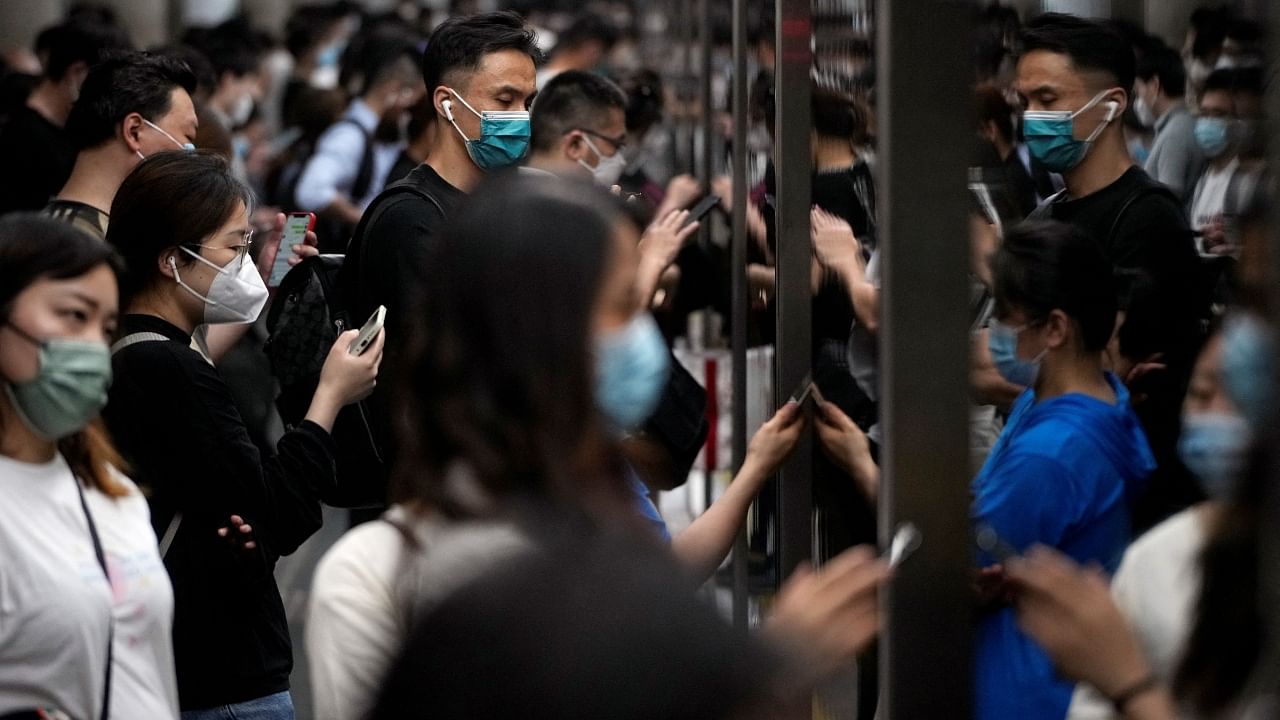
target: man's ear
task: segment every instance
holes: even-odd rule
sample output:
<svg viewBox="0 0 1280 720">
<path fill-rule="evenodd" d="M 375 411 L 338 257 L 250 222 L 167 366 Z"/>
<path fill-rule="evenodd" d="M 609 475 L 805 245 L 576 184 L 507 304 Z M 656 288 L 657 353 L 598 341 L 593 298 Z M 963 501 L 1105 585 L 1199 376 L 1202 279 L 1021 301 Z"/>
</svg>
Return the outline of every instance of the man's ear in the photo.
<svg viewBox="0 0 1280 720">
<path fill-rule="evenodd" d="M 572 161 L 576 161 L 584 159 L 589 154 L 589 150 L 581 132 L 576 130 L 572 130 L 564 135 L 561 140 L 562 151 L 565 158 Z"/>
<path fill-rule="evenodd" d="M 1054 309 L 1045 321 L 1046 343 L 1049 348 L 1057 348 L 1065 346 L 1069 341 L 1074 322 L 1063 311 Z"/>
<path fill-rule="evenodd" d="M 145 124 L 143 117 L 138 112 L 128 113 L 121 122 L 118 130 L 121 140 L 124 142 L 131 152 L 140 152 L 140 136 Z"/>
</svg>

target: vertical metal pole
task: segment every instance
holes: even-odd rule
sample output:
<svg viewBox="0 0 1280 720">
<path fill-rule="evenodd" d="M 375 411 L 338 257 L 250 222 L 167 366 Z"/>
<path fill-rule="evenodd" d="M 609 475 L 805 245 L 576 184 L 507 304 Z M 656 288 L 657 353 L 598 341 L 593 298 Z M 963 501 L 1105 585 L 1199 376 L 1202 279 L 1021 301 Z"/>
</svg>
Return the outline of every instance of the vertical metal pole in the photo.
<svg viewBox="0 0 1280 720">
<path fill-rule="evenodd" d="M 777 37 L 775 174 L 777 181 L 777 342 L 775 394 L 780 406 L 811 368 L 811 315 L 812 295 L 810 287 L 811 246 L 809 209 L 811 198 L 810 95 L 811 43 L 812 29 L 810 0 L 777 0 Z M 812 433 L 806 431 L 779 476 L 779 580 L 789 575 L 799 563 L 810 559 L 812 552 Z"/>
<path fill-rule="evenodd" d="M 747 443 L 747 367 L 746 363 L 748 311 L 747 254 L 747 114 L 747 0 L 733 0 L 733 50 L 732 107 L 733 123 L 731 273 L 731 324 L 733 423 L 733 469 L 736 475 L 745 458 Z M 748 622 L 747 574 L 748 532 L 745 522 L 736 537 L 732 558 L 733 580 L 733 621 L 736 628 L 745 632 Z"/>
<path fill-rule="evenodd" d="M 1280 695 L 1280 635 L 1280 564 L 1280 482 L 1280 459 L 1273 448 L 1269 471 L 1264 510 L 1266 521 L 1262 522 L 1259 541 L 1259 614 L 1264 620 L 1263 637 L 1269 638 L 1259 658 L 1261 691 L 1271 693 L 1272 700 Z M 1270 321 L 1276 329 L 1280 304 L 1280 258 L 1280 213 L 1277 209 L 1277 193 L 1272 189 L 1270 198 L 1271 208 L 1267 221 L 1268 252 L 1270 287 Z M 1267 154 L 1271 168 L 1280 167 L 1280 115 L 1280 88 L 1271 82 L 1266 89 L 1263 123 L 1268 141 Z M 1272 3 L 1266 6 L 1267 17 L 1260 19 L 1269 26 L 1267 54 L 1271 78 L 1280 66 L 1280 14 Z M 1271 426 L 1258 435 L 1273 438 L 1280 437 L 1280 420 L 1272 410 Z M 1272 362 L 1280 366 L 1273 355 Z"/>
<path fill-rule="evenodd" d="M 675 4 L 680 19 L 679 40 L 682 46 L 681 58 L 682 70 L 678 85 L 677 95 L 683 108 L 683 116 L 677 128 L 678 160 L 681 168 L 680 172 L 694 173 L 696 159 L 694 153 L 694 122 L 691 115 L 692 93 L 690 87 L 694 71 L 693 56 L 696 39 L 694 16 L 691 3 L 677 0 Z"/>
<path fill-rule="evenodd" d="M 711 0 L 699 0 L 700 50 L 700 74 L 701 138 L 702 150 L 698 172 L 699 179 L 706 188 L 713 178 L 714 158 L 713 146 L 714 132 L 714 116 L 712 104 L 712 66 L 714 35 L 712 24 Z M 704 223 L 703 236 L 708 239 L 710 223 Z"/>
<path fill-rule="evenodd" d="M 886 622 L 880 644 L 882 715 L 890 720 L 934 717 L 971 718 L 973 633 L 968 454 L 968 233 L 966 221 L 966 171 L 971 132 L 964 109 L 970 106 L 971 71 L 967 61 L 971 3 L 954 0 L 894 0 L 878 3 L 877 68 L 879 75 L 879 175 L 883 277 L 881 346 L 881 421 L 887 441 L 881 453 L 883 478 L 880 501 L 880 537 L 885 544 L 899 522 L 912 521 L 924 536 L 920 551 L 902 565 L 885 594 Z"/>
</svg>

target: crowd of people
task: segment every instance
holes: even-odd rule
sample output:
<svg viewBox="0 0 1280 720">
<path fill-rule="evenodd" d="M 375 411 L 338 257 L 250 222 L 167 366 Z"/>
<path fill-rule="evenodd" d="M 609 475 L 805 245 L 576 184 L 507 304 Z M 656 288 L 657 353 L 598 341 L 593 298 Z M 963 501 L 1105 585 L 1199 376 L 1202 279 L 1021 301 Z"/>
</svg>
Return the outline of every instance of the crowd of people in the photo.
<svg viewBox="0 0 1280 720">
<path fill-rule="evenodd" d="M 12 67 L 0 80 L 0 146 L 11 160 L 0 184 L 0 718 L 294 718 L 294 647 L 275 567 L 322 528 L 325 504 L 349 508 L 352 526 L 325 554 L 312 579 L 304 630 L 313 716 L 322 720 L 398 717 L 811 717 L 814 690 L 859 665 L 861 718 L 876 713 L 873 650 L 890 563 L 877 555 L 881 254 L 877 217 L 874 89 L 813 85 L 810 128 L 775 127 L 772 24 L 755 17 L 750 145 L 765 160 L 747 192 L 748 265 L 726 269 L 749 279 L 752 343 L 773 343 L 777 176 L 768 153 L 778 132 L 810 135 L 814 410 L 793 399 L 756 430 L 732 482 L 688 527 L 672 533 L 654 498 L 685 480 L 708 436 L 707 393 L 670 350 L 689 310 L 729 305 L 725 258 L 692 237 L 710 221 L 689 211 L 705 195 L 732 212 L 733 182 L 677 175 L 671 114 L 699 112 L 625 51 L 635 38 L 606 17 L 583 12 L 552 32 L 514 11 L 452 15 L 436 26 L 339 2 L 298 7 L 280 39 L 240 18 L 183 33 L 181 42 L 140 52 L 109 11 L 85 5 L 35 39 L 38 77 Z M 1049 13 L 1027 20 L 996 4 L 977 16 L 971 239 L 971 432 L 974 545 L 976 718 L 1272 718 L 1279 710 L 1261 545 L 1272 478 L 1276 347 L 1271 329 L 1261 29 L 1225 9 L 1197 10 L 1181 50 L 1128 24 Z M 814 484 L 828 558 L 782 579 L 757 632 L 745 638 L 694 595 L 723 565 L 761 491 L 814 424 Z"/>
</svg>

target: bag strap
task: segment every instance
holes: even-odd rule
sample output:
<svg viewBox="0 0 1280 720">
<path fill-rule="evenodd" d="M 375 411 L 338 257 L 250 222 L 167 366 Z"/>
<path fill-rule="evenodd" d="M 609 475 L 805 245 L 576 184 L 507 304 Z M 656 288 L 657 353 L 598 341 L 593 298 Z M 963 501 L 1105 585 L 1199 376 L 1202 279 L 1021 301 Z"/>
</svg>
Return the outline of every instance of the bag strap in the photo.
<svg viewBox="0 0 1280 720">
<path fill-rule="evenodd" d="M 111 346 L 111 352 L 113 356 L 131 346 L 145 342 L 170 341 L 168 337 L 158 333 L 145 331 L 130 334 L 123 337 Z M 159 550 L 162 560 L 166 558 L 182 520 L 182 512 L 176 511 L 159 543 Z"/>
<path fill-rule="evenodd" d="M 362 134 L 364 140 L 362 153 L 356 176 L 353 182 L 350 194 L 352 203 L 358 203 L 360 199 L 366 195 L 373 181 L 374 157 L 373 147 L 374 139 L 367 129 L 353 118 L 342 118 L 337 124 L 349 124 L 357 128 Z"/>
<path fill-rule="evenodd" d="M 86 519 L 96 558 L 107 582 L 109 598 L 114 596 L 104 550 L 92 515 L 88 507 L 84 491 L 79 478 L 72 476 L 76 485 L 82 510 Z M 109 601 L 109 615 L 106 665 L 101 716 L 102 720 L 107 720 L 109 716 L 113 655 L 114 629 L 114 605 Z"/>
<path fill-rule="evenodd" d="M 126 348 L 143 342 L 162 341 L 167 341 L 170 339 L 162 334 L 146 331 L 128 334 L 117 341 L 111 346 L 110 351 L 113 356 Z"/>
</svg>

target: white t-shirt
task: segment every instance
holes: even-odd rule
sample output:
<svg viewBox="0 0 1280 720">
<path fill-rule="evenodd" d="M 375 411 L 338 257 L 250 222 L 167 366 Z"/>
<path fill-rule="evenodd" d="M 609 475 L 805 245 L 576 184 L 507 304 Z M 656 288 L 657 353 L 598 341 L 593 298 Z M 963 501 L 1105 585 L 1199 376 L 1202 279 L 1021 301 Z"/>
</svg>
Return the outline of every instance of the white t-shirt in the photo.
<svg viewBox="0 0 1280 720">
<path fill-rule="evenodd" d="M 128 478 L 116 476 L 130 494 L 115 500 L 92 488 L 85 488 L 86 501 L 101 540 L 111 578 L 109 587 L 98 562 L 73 475 L 61 454 L 48 464 L 28 464 L 0 456 L 0 714 L 42 706 L 57 708 L 77 718 L 96 720 L 101 714 L 109 632 L 114 622 L 111 718 L 177 718 L 178 704 L 172 645 L 173 596 L 170 581 L 160 558 L 146 500 Z"/>
<path fill-rule="evenodd" d="M 431 606 L 457 587 L 478 576 L 494 563 L 528 546 L 523 537 L 510 526 L 497 523 L 449 523 L 416 517 L 400 506 L 393 506 L 385 516 L 411 531 L 418 549 L 411 549 L 401 531 L 385 520 L 365 523 L 347 532 L 326 554 L 317 567 L 310 596 L 305 634 L 306 654 L 309 660 L 315 720 L 359 720 L 373 709 L 377 693 L 408 632 L 410 615 Z"/>
<path fill-rule="evenodd" d="M 1200 554 L 1206 540 L 1203 506 L 1196 506 L 1183 511 L 1159 524 L 1133 543 L 1127 551 L 1112 581 L 1111 592 L 1118 606 L 1132 626 L 1154 674 L 1168 687 L 1175 672 L 1190 633 L 1201 585 Z M 1068 716 L 1070 720 L 1086 720 L 1119 718 L 1111 702 L 1091 686 L 1080 683 L 1076 688 Z"/>
<path fill-rule="evenodd" d="M 1208 225 L 1217 217 L 1224 213 L 1227 191 L 1231 181 L 1239 166 L 1239 160 L 1234 159 L 1220 171 L 1211 166 L 1207 167 L 1202 177 L 1196 186 L 1191 206 L 1190 219 L 1193 228 L 1202 228 Z"/>
</svg>

